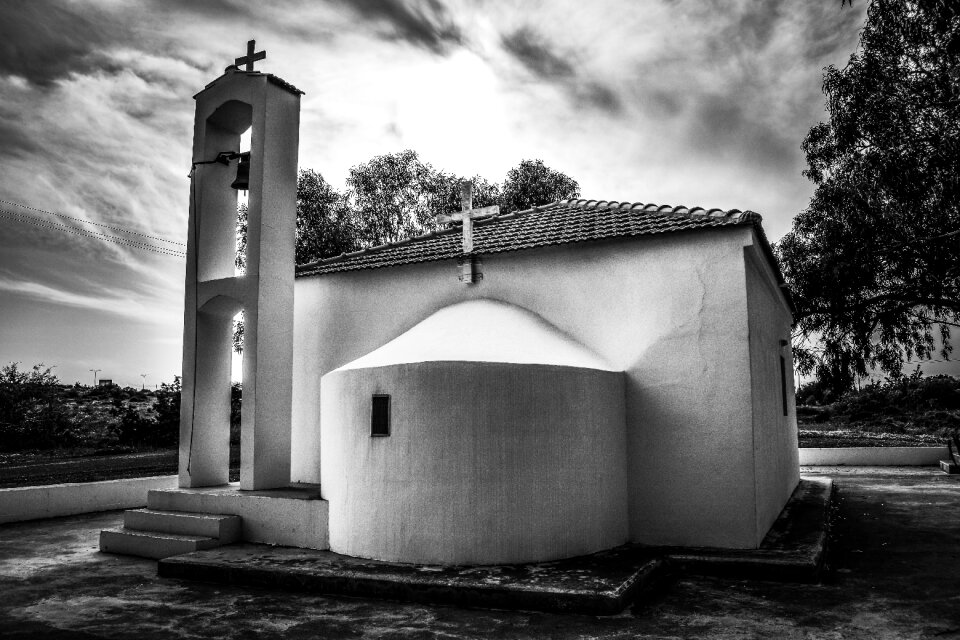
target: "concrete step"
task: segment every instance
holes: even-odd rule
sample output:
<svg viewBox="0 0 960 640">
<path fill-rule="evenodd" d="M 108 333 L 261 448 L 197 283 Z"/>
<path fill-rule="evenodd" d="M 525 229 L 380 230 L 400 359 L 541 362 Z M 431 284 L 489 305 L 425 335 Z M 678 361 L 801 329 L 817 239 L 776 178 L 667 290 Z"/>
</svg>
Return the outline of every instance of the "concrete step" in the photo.
<svg viewBox="0 0 960 640">
<path fill-rule="evenodd" d="M 238 516 L 217 514 L 193 513 L 144 508 L 124 512 L 124 528 L 135 530 L 215 538 L 222 544 L 229 544 L 240 540 L 242 518 Z"/>
<path fill-rule="evenodd" d="M 219 546 L 220 542 L 216 538 L 202 536 L 180 535 L 168 533 L 134 530 L 122 528 L 102 530 L 100 536 L 100 552 L 130 555 L 156 559 L 160 559 L 204 549 L 208 549 Z"/>
</svg>

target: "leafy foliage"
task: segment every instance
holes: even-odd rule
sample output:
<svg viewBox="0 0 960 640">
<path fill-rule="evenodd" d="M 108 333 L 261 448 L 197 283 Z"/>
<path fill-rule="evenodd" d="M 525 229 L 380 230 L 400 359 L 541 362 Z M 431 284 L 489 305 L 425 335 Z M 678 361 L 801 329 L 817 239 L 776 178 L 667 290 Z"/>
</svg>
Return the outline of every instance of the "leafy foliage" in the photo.
<svg viewBox="0 0 960 640">
<path fill-rule="evenodd" d="M 320 174 L 308 169 L 299 171 L 297 193 L 296 244 L 295 254 L 297 264 L 304 264 L 356 250 L 358 246 L 358 236 L 357 221 L 350 208 L 347 198 L 332 188 Z"/>
<path fill-rule="evenodd" d="M 808 208 L 795 218 L 792 229 L 776 247 L 798 306 L 795 352 L 801 372 L 814 373 L 837 394 L 848 388 L 872 366 L 893 374 L 900 371 L 904 357 L 930 358 L 936 349 L 935 333 L 942 339 L 941 356 L 951 354 L 950 331 L 960 320 L 960 81 L 960 5 L 942 0 L 873 0 L 858 48 L 844 69 L 827 68 L 823 84 L 830 120 L 812 128 L 803 144 L 809 166 L 805 173 L 817 186 Z"/>
<path fill-rule="evenodd" d="M 52 372 L 52 367 L 46 367 L 42 364 L 34 365 L 30 371 L 20 370 L 18 363 L 12 363 L 0 369 L 0 450 L 15 450 L 23 448 L 38 448 L 54 446 L 68 435 L 70 427 L 68 415 L 58 397 L 60 382 Z"/>
<path fill-rule="evenodd" d="M 180 376 L 175 376 L 172 384 L 162 383 L 153 406 L 156 417 L 156 426 L 157 434 L 155 439 L 156 443 L 176 443 L 179 438 L 180 412 L 182 387 Z"/>
<path fill-rule="evenodd" d="M 14 451 L 74 447 L 94 448 L 170 446 L 176 444 L 179 435 L 180 405 L 180 378 L 176 378 L 173 384 L 163 384 L 155 395 L 142 390 L 114 385 L 103 387 L 63 386 L 52 372 L 52 368 L 39 364 L 27 371 L 20 370 L 18 363 L 12 363 L 0 369 L 0 451 Z M 155 397 L 153 405 L 148 404 Z"/>
<path fill-rule="evenodd" d="M 441 211 L 448 198 L 448 186 L 443 175 L 434 170 L 432 166 L 420 160 L 415 151 L 406 150 L 399 153 L 376 156 L 368 162 L 351 168 L 347 181 L 350 201 L 357 220 L 357 239 L 362 246 L 371 246 L 398 241 L 439 227 L 433 217 Z"/>
<path fill-rule="evenodd" d="M 441 184 L 440 193 L 442 197 L 435 215 L 449 214 L 461 210 L 461 183 L 466 179 L 452 174 L 440 173 L 438 179 Z M 501 197 L 499 184 L 490 182 L 480 176 L 475 176 L 471 179 L 474 187 L 472 205 L 475 209 L 499 204 Z"/>
<path fill-rule="evenodd" d="M 546 166 L 540 158 L 535 160 L 523 160 L 519 165 L 508 172 L 503 186 L 501 198 L 501 209 L 503 213 L 526 209 L 560 200 L 580 197 L 580 190 L 577 181 L 562 173 Z"/>
</svg>

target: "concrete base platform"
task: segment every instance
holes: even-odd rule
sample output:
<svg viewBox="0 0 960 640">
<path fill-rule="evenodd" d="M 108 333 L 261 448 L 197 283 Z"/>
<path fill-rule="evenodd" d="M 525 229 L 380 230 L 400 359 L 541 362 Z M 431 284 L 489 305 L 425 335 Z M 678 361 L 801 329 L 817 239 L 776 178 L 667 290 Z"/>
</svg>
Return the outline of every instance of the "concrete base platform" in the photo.
<svg viewBox="0 0 960 640">
<path fill-rule="evenodd" d="M 940 460 L 939 464 L 941 469 L 944 473 L 951 474 L 956 474 L 960 473 L 960 466 L 955 462 L 951 460 Z"/>
<path fill-rule="evenodd" d="M 629 545 L 592 555 L 552 562 L 518 565 L 469 567 L 412 565 L 359 559 L 331 552 L 244 544 L 196 552 L 160 560 L 157 574 L 164 577 L 308 592 L 454 605 L 477 608 L 495 608 L 609 615 L 619 613 L 642 593 L 650 592 L 669 567 L 694 574 L 711 574 L 779 581 L 805 582 L 817 580 L 826 550 L 833 482 L 827 478 L 803 478 L 759 549 L 751 550 L 670 548 Z"/>
<path fill-rule="evenodd" d="M 238 482 L 222 486 L 187 489 L 183 488 L 149 491 L 146 504 L 150 510 L 234 515 L 242 517 L 240 539 L 244 541 L 322 550 L 329 548 L 328 535 L 328 502 L 320 498 L 319 485 L 292 485 L 288 488 L 269 490 L 240 490 Z"/>
<path fill-rule="evenodd" d="M 829 529 L 829 518 L 833 496 L 833 483 L 830 478 L 802 478 L 790 499 L 764 539 L 759 549 L 667 548 L 661 550 L 680 570 L 690 573 L 794 582 L 812 582 L 818 579 L 826 552 Z"/>
<path fill-rule="evenodd" d="M 628 547 L 572 559 L 538 564 L 476 567 L 446 567 L 402 564 L 358 559 L 326 551 L 267 547 L 262 545 L 241 544 L 164 559 L 159 562 L 158 573 L 161 577 L 178 578 L 307 592 L 453 605 L 474 608 L 491 608 L 609 615 L 619 613 L 642 593 L 652 590 L 666 563 L 648 550 Z"/>
</svg>

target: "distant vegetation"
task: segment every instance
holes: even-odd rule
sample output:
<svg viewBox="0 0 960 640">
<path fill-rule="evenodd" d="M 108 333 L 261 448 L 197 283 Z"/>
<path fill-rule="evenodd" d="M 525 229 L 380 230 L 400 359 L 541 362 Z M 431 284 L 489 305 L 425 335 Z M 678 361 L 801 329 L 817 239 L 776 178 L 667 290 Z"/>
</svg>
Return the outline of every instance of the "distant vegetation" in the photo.
<svg viewBox="0 0 960 640">
<path fill-rule="evenodd" d="M 937 445 L 949 436 L 960 434 L 960 379 L 944 375 L 924 377 L 918 371 L 910 376 L 898 376 L 851 391 L 835 398 L 829 384 L 814 382 L 801 387 L 797 395 L 797 409 L 801 446 L 926 445 Z"/>
<path fill-rule="evenodd" d="M 22 370 L 17 362 L 0 368 L 0 452 L 71 448 L 114 451 L 176 447 L 179 435 L 181 382 L 177 376 L 172 384 L 162 384 L 159 390 L 141 390 L 113 385 L 104 387 L 89 387 L 78 385 L 62 385 L 50 368 L 38 363 L 28 370 Z M 231 425 L 231 441 L 239 442 L 239 428 L 241 388 L 235 383 L 232 390 Z"/>
</svg>

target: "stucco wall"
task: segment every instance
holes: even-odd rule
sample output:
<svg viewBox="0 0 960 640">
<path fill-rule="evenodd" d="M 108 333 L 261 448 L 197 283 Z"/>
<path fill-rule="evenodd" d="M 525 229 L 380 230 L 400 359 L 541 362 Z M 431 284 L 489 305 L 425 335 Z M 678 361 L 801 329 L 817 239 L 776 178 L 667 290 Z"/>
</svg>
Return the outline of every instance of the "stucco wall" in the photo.
<svg viewBox="0 0 960 640">
<path fill-rule="evenodd" d="M 177 476 L 169 475 L 80 483 L 72 483 L 0 489 L 0 523 L 14 522 L 92 512 L 139 507 L 146 505 L 148 490 L 172 488 L 177 486 Z"/>
<path fill-rule="evenodd" d="M 799 481 L 798 438 L 795 408 L 793 366 L 790 344 L 792 316 L 784 298 L 777 290 L 775 276 L 756 246 L 745 248 L 746 280 L 748 307 L 755 467 L 756 511 L 756 544 L 760 543 Z M 784 360 L 785 384 L 781 377 L 781 356 Z M 786 412 L 784 416 L 784 402 L 786 398 Z"/>
<path fill-rule="evenodd" d="M 743 247 L 751 243 L 753 231 L 744 227 L 582 244 L 483 256 L 483 280 L 469 287 L 458 281 L 456 263 L 449 261 L 302 278 L 295 285 L 293 481 L 320 482 L 320 376 L 381 346 L 441 308 L 462 300 L 487 297 L 530 309 L 604 358 L 615 368 L 625 371 L 625 404 L 628 446 L 630 536 L 633 541 L 662 544 L 750 547 L 756 545 L 756 520 L 750 365 Z"/>
<path fill-rule="evenodd" d="M 324 498 L 330 502 L 330 550 L 355 556 L 394 561 L 448 564 L 493 564 L 548 560 L 591 553 L 627 542 L 626 472 L 623 373 L 553 365 L 444 361 L 336 370 L 323 377 L 321 388 L 322 420 L 337 427 L 324 431 L 321 482 Z M 390 436 L 371 438 L 371 395 L 390 394 Z"/>
</svg>

